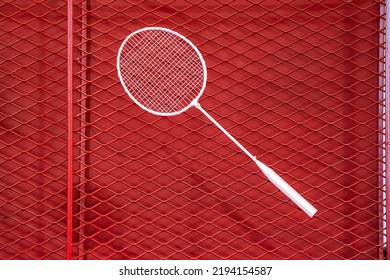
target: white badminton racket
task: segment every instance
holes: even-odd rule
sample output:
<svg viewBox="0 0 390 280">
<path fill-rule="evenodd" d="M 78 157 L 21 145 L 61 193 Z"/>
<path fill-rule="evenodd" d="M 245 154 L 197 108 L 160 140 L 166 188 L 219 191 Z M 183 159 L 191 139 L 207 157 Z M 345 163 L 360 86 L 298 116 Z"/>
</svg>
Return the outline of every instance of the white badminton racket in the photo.
<svg viewBox="0 0 390 280">
<path fill-rule="evenodd" d="M 195 45 L 179 33 L 165 28 L 155 27 L 147 27 L 131 33 L 124 41 L 120 47 L 117 59 L 117 69 L 119 78 L 125 90 L 132 100 L 142 108 L 150 113 L 161 116 L 170 116 L 179 114 L 192 107 L 197 108 L 228 137 L 247 155 L 254 161 L 268 179 L 307 214 L 311 217 L 318 211 L 287 183 L 270 168 L 261 162 L 246 149 L 213 118 L 201 107 L 198 101 L 205 89 L 207 77 L 207 70 L 205 62 L 201 54 Z"/>
</svg>

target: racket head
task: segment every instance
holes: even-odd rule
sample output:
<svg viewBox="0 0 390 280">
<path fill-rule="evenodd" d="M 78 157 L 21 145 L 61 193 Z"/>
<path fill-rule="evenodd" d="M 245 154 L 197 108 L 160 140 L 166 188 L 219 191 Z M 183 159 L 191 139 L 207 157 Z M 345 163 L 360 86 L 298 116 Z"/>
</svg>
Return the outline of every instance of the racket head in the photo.
<svg viewBox="0 0 390 280">
<path fill-rule="evenodd" d="M 207 79 L 207 71 L 206 64 L 200 52 L 192 42 L 179 33 L 166 28 L 158 27 L 147 27 L 138 30 L 128 35 L 121 45 L 118 52 L 117 59 L 117 69 L 119 78 L 123 87 L 132 100 L 143 109 L 153 114 L 163 116 L 170 116 L 179 114 L 185 111 L 192 106 L 196 105 L 205 88 Z"/>
</svg>

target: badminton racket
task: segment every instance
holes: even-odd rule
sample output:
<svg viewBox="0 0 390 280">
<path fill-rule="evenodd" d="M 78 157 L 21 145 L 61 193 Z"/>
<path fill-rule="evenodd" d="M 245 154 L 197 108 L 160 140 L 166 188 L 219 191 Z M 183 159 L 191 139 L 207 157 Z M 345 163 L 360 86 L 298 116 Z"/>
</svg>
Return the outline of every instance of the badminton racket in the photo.
<svg viewBox="0 0 390 280">
<path fill-rule="evenodd" d="M 147 27 L 131 33 L 121 44 L 117 57 L 117 69 L 120 82 L 131 99 L 143 109 L 153 114 L 161 116 L 172 116 L 182 113 L 191 107 L 197 108 L 249 157 L 272 183 L 308 215 L 312 217 L 317 211 L 311 204 L 270 168 L 256 158 L 244 147 L 209 114 L 202 108 L 198 101 L 205 89 L 207 77 L 207 70 L 205 61 L 196 46 L 184 36 L 174 31 L 159 27 Z"/>
</svg>

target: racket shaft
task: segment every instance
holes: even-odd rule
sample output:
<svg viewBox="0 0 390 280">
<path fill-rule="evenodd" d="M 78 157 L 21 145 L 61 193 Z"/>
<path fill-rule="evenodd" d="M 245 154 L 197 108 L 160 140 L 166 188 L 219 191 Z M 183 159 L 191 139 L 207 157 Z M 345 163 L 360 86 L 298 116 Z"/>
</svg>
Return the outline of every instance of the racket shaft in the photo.
<svg viewBox="0 0 390 280">
<path fill-rule="evenodd" d="M 194 106 L 198 109 L 215 125 L 234 143 L 248 156 L 253 160 L 255 161 L 256 159 L 252 154 L 235 139 L 229 132 L 225 129 L 210 115 L 201 107 L 199 103 L 196 103 Z"/>
<path fill-rule="evenodd" d="M 246 154 L 255 162 L 267 178 L 298 206 L 309 216 L 312 217 L 318 210 L 315 208 L 297 192 L 286 182 L 270 168 L 258 160 L 246 149 L 227 131 L 212 117 L 200 106 L 201 105 L 197 103 L 193 105 L 198 109 L 211 121 L 228 137 Z"/>
</svg>

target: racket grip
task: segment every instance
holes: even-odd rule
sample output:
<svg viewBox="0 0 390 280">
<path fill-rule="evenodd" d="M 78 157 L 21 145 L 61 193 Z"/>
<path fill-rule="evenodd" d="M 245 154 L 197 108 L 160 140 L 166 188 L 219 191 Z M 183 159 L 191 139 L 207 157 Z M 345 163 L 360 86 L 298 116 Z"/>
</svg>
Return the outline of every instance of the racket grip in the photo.
<svg viewBox="0 0 390 280">
<path fill-rule="evenodd" d="M 256 164 L 257 164 L 264 174 L 272 183 L 298 206 L 310 217 L 314 217 L 313 216 L 317 211 L 317 209 L 315 208 L 305 199 L 286 182 L 270 168 L 261 162 L 257 160 L 255 160 Z"/>
</svg>

